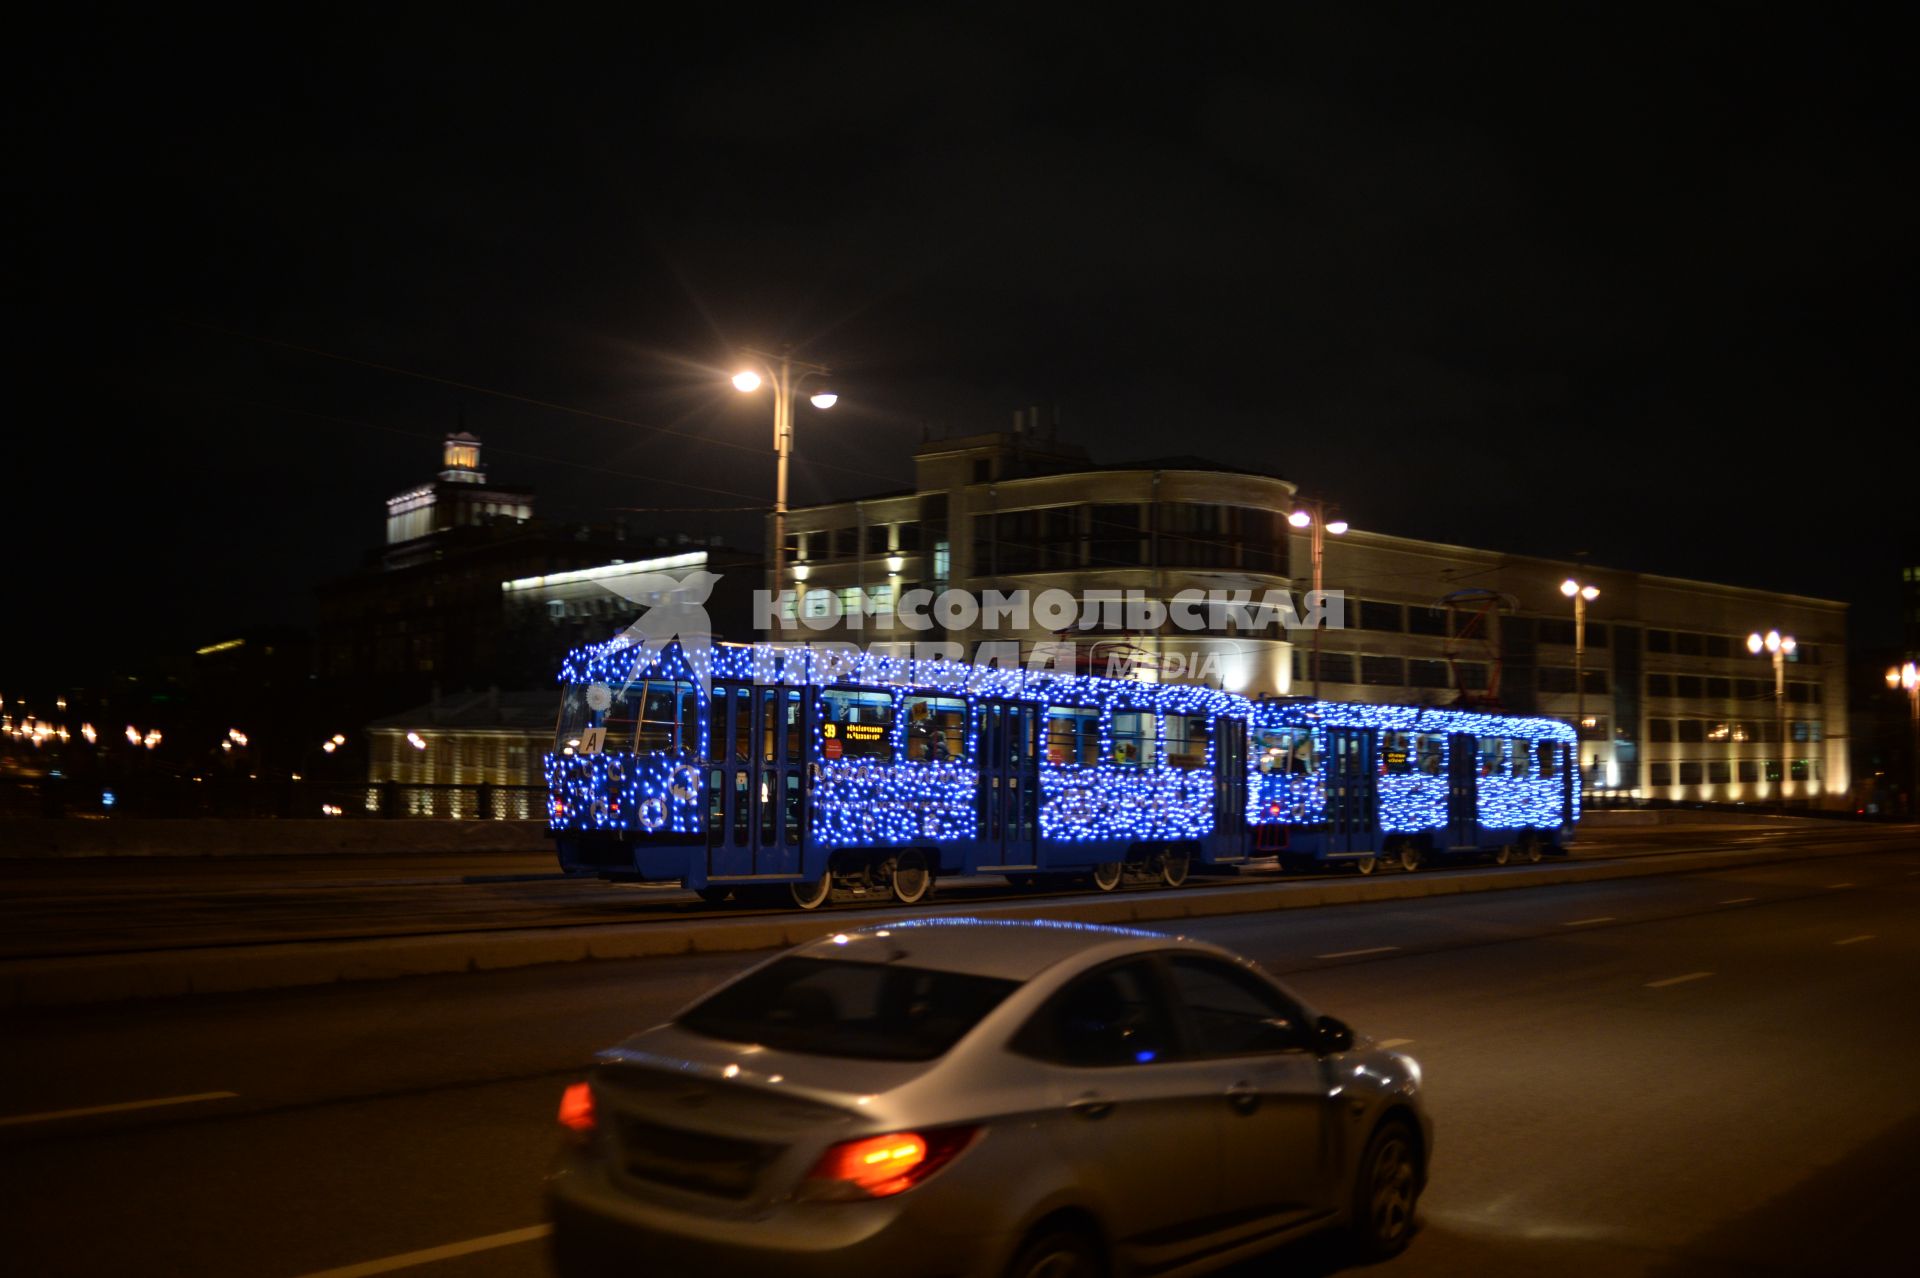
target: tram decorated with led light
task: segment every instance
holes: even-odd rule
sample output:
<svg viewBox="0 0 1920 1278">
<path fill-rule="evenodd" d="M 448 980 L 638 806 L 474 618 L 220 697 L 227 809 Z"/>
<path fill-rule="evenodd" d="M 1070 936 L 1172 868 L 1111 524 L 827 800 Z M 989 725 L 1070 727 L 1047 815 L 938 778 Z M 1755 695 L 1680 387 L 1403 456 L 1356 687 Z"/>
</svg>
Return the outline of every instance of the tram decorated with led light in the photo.
<svg viewBox="0 0 1920 1278">
<path fill-rule="evenodd" d="M 812 909 L 839 897 L 920 902 L 941 876 L 1002 875 L 1018 886 L 1080 882 L 1108 892 L 1131 880 L 1179 886 L 1194 872 L 1233 873 L 1252 861 L 1276 858 L 1288 868 L 1344 865 L 1366 874 L 1385 862 L 1409 869 L 1450 854 L 1533 859 L 1564 843 L 1579 813 L 1573 729 L 1557 721 L 1453 710 L 1291 699 L 1257 701 L 1219 689 L 843 650 L 756 644 L 648 651 L 618 640 L 569 653 L 554 751 L 545 757 L 551 834 L 563 869 L 618 880 L 680 883 L 710 901 L 785 902 Z"/>
</svg>

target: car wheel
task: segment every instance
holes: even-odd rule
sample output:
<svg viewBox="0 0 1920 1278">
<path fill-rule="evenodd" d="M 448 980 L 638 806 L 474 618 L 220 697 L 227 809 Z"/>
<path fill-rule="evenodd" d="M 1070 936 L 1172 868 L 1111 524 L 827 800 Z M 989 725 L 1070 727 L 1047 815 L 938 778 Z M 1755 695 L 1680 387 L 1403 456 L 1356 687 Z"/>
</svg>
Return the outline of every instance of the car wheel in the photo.
<svg viewBox="0 0 1920 1278">
<path fill-rule="evenodd" d="M 1120 862 L 1099 863 L 1093 867 L 1092 877 L 1094 885 L 1100 892 L 1111 892 L 1119 888 L 1124 878 L 1124 863 Z"/>
<path fill-rule="evenodd" d="M 1412 1131 L 1404 1122 L 1394 1118 L 1382 1124 L 1369 1140 L 1356 1177 L 1350 1224 L 1355 1246 L 1365 1260 L 1379 1260 L 1398 1254 L 1410 1241 L 1420 1186 Z"/>
<path fill-rule="evenodd" d="M 1007 1278 L 1103 1278 L 1106 1269 L 1093 1242 L 1081 1232 L 1063 1229 L 1043 1234 L 1029 1241 L 1021 1250 L 1007 1270 Z"/>
<path fill-rule="evenodd" d="M 793 905 L 803 910 L 818 909 L 830 899 L 832 888 L 832 873 L 824 870 L 817 881 L 796 881 L 788 885 Z"/>
<path fill-rule="evenodd" d="M 1378 858 L 1373 855 L 1367 855 L 1354 860 L 1350 863 L 1357 874 L 1364 876 L 1373 874 L 1378 864 Z"/>
<path fill-rule="evenodd" d="M 1190 850 L 1184 847 L 1170 847 L 1163 852 L 1161 858 L 1161 870 L 1163 880 L 1168 887 L 1179 887 L 1185 883 L 1190 873 L 1191 859 Z"/>
<path fill-rule="evenodd" d="M 925 854 L 915 849 L 906 849 L 896 857 L 889 877 L 893 896 L 901 904 L 917 904 L 928 896 L 933 884 L 933 879 Z"/>
</svg>

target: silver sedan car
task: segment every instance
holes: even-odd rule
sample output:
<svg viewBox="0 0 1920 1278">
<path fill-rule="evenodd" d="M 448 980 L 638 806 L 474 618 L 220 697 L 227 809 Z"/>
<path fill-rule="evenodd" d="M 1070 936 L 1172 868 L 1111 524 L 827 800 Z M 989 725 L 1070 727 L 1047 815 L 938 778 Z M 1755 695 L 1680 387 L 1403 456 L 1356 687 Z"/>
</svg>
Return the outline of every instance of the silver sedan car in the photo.
<svg viewBox="0 0 1920 1278">
<path fill-rule="evenodd" d="M 1344 1227 L 1367 1258 L 1406 1246 L 1433 1141 L 1416 1062 L 1357 1042 L 1347 1026 L 1310 1008 L 1249 961 L 1207 944 L 1148 931 L 1071 923 L 929 918 L 856 930 L 810 942 L 751 969 L 675 1017 L 601 1054 L 590 1079 L 566 1090 L 560 1109 L 566 1147 L 548 1185 L 555 1263 L 562 1274 L 815 1275 L 864 1273 L 1034 1278 L 1209 1272 L 1318 1228 Z"/>
</svg>

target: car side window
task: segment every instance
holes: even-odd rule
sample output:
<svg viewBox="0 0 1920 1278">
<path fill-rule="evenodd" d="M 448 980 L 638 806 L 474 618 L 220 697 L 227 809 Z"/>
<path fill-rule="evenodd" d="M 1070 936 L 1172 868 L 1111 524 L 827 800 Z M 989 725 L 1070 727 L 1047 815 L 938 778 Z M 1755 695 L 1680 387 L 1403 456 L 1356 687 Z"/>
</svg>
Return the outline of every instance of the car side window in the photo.
<svg viewBox="0 0 1920 1278">
<path fill-rule="evenodd" d="M 1173 1056 L 1175 1043 L 1172 1021 L 1149 961 L 1135 960 L 1103 968 L 1078 979 L 1048 1001 L 1014 1040 L 1015 1050 L 1055 1063 L 1077 1067 L 1110 1067 L 1149 1063 Z"/>
<path fill-rule="evenodd" d="M 1196 1053 L 1211 1057 L 1262 1054 L 1306 1047 L 1307 1030 L 1302 1012 L 1255 975 L 1230 964 L 1202 957 L 1175 957 L 1167 963 L 1174 1000 L 1184 1009 L 1194 1036 Z"/>
</svg>

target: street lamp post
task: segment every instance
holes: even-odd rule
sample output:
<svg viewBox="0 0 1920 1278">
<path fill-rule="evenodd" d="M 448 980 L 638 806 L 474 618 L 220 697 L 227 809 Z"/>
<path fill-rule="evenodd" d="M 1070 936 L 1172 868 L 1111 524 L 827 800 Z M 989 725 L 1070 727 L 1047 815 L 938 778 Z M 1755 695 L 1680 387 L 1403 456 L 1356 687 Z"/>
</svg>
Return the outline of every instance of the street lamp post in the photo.
<svg viewBox="0 0 1920 1278">
<path fill-rule="evenodd" d="M 1920 666 L 1909 660 L 1900 666 L 1889 668 L 1884 675 L 1890 688 L 1905 690 L 1909 702 L 1912 733 L 1910 748 L 1910 785 L 1908 801 L 1908 817 L 1920 816 Z"/>
<path fill-rule="evenodd" d="M 1796 640 L 1790 635 L 1783 635 L 1777 630 L 1770 629 L 1764 636 L 1757 632 L 1750 634 L 1747 643 L 1750 653 L 1757 655 L 1764 651 L 1770 654 L 1775 678 L 1776 735 L 1781 746 L 1780 775 L 1776 797 L 1784 798 L 1790 770 L 1789 752 L 1791 745 L 1787 728 L 1785 705 L 1785 661 L 1796 648 Z"/>
<path fill-rule="evenodd" d="M 787 507 L 789 466 L 794 434 L 794 393 L 810 378 L 826 378 L 831 374 L 825 366 L 795 359 L 788 352 L 774 354 L 744 348 L 741 353 L 759 365 L 761 369 L 746 368 L 732 375 L 732 385 L 743 394 L 757 391 L 764 382 L 771 386 L 774 398 L 774 440 L 777 457 L 777 467 L 772 566 L 773 591 L 776 602 L 784 586 L 784 538 Z M 839 396 L 829 390 L 815 392 L 808 401 L 818 410 L 833 408 Z"/>
<path fill-rule="evenodd" d="M 1561 592 L 1573 600 L 1575 621 L 1576 743 L 1580 740 L 1586 729 L 1584 702 L 1585 606 L 1600 594 L 1597 587 L 1568 578 L 1561 583 Z M 1577 764 L 1579 751 L 1576 744 L 1575 758 Z"/>
<path fill-rule="evenodd" d="M 1323 602 L 1324 534 L 1344 535 L 1349 526 L 1344 519 L 1336 518 L 1328 521 L 1326 503 L 1318 499 L 1297 500 L 1287 519 L 1291 527 L 1309 529 L 1312 585 L 1316 608 Z M 1313 695 L 1317 701 L 1321 694 L 1321 665 L 1320 638 L 1324 625 L 1316 613 L 1313 635 L 1312 668 Z"/>
</svg>

